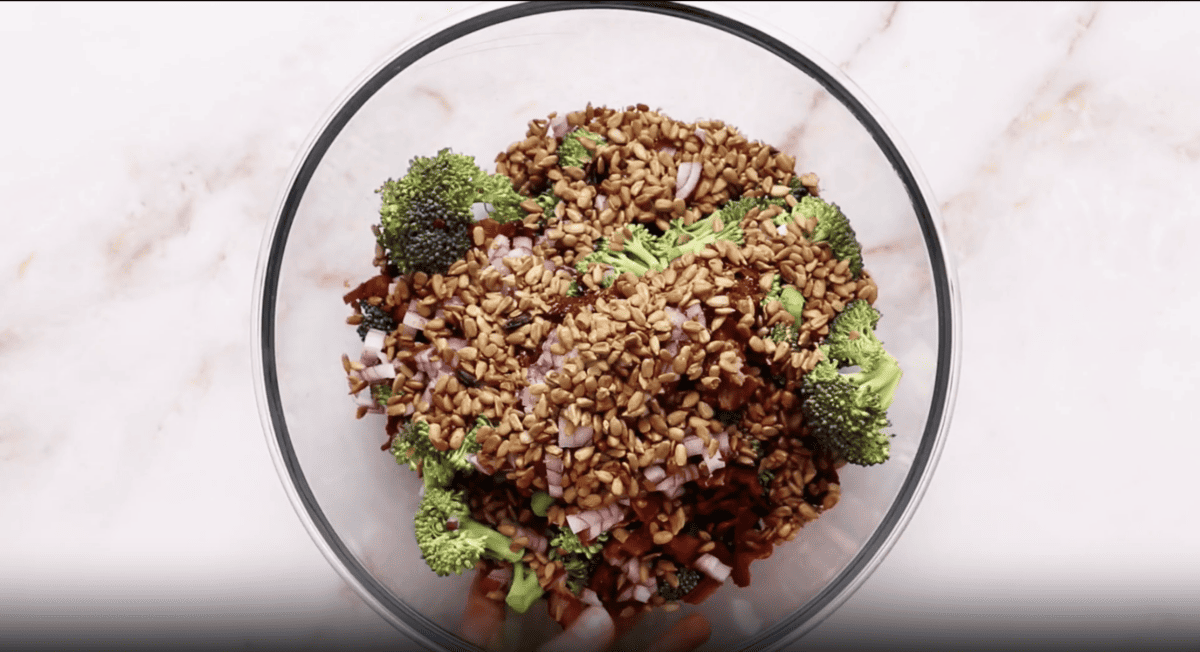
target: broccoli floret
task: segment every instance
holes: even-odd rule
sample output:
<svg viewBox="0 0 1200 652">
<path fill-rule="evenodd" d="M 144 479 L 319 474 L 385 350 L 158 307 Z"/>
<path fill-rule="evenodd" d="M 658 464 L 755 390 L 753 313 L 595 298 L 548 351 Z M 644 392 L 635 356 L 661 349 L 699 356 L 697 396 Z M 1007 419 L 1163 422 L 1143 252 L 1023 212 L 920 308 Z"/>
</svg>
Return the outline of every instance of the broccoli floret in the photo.
<svg viewBox="0 0 1200 652">
<path fill-rule="evenodd" d="M 414 530 L 417 543 L 423 558 L 432 570 L 439 575 L 460 574 L 472 568 L 485 555 L 498 559 L 516 563 L 523 557 L 523 551 L 513 552 L 510 547 L 512 540 L 486 525 L 472 519 L 462 492 L 436 487 L 427 487 L 414 519 Z"/>
<path fill-rule="evenodd" d="M 603 264 L 613 269 L 615 277 L 628 271 L 640 277 L 649 271 L 664 271 L 675 256 L 666 256 L 661 243 L 644 225 L 634 223 L 625 227 L 619 251 L 614 250 L 610 240 L 602 239 L 597 241 L 595 250 L 584 258 L 576 268 L 582 273 L 586 273 L 591 264 Z"/>
<path fill-rule="evenodd" d="M 842 366 L 856 365 L 871 372 L 871 377 L 861 382 L 864 387 L 879 395 L 881 407 L 885 410 L 891 406 L 902 374 L 898 362 L 884 348 L 874 331 L 881 314 L 865 300 L 855 300 L 848 304 L 830 323 L 830 332 L 823 343 L 827 348 L 827 356 Z"/>
<path fill-rule="evenodd" d="M 524 198 L 512 188 L 511 180 L 504 176 L 488 174 L 476 165 L 473 157 L 442 149 L 435 157 L 415 157 L 410 163 L 408 173 L 399 180 L 388 179 L 377 191 L 381 196 L 379 242 L 401 273 L 422 272 L 430 274 L 443 273 L 455 262 L 461 258 L 472 244 L 470 230 L 473 220 L 471 206 L 476 203 L 491 204 L 491 218 L 501 223 L 522 219 L 526 213 L 518 206 Z"/>
<path fill-rule="evenodd" d="M 546 517 L 548 508 L 556 501 L 552 498 L 549 493 L 542 491 L 534 493 L 531 497 L 531 511 L 536 515 L 540 517 Z"/>
<path fill-rule="evenodd" d="M 778 343 L 786 343 L 794 348 L 798 346 L 799 326 L 802 322 L 805 300 L 802 294 L 794 286 L 781 284 L 780 275 L 776 275 L 771 289 L 763 300 L 763 306 L 774 300 L 780 301 L 784 310 L 793 316 L 794 320 L 793 325 L 777 324 L 773 326 L 768 338 Z"/>
<path fill-rule="evenodd" d="M 820 445 L 838 455 L 850 463 L 866 466 L 885 462 L 890 454 L 890 438 L 882 431 L 890 425 L 878 394 L 867 390 L 860 384 L 864 378 L 871 377 L 864 371 L 852 374 L 841 374 L 835 364 L 826 360 L 817 364 L 813 371 L 805 376 L 801 390 L 803 414 L 810 433 L 815 437 Z"/>
<path fill-rule="evenodd" d="M 760 303 L 760 306 L 764 308 L 773 300 L 779 300 L 782 290 L 782 275 L 778 273 L 774 273 L 772 279 L 771 286 Z"/>
<path fill-rule="evenodd" d="M 472 472 L 474 467 L 467 458 L 469 454 L 478 452 L 481 448 L 476 437 L 479 428 L 490 423 L 483 417 L 479 417 L 473 427 L 465 436 L 460 448 L 440 451 L 435 447 L 429 437 L 430 428 L 428 423 L 419 419 L 411 421 L 403 426 L 392 440 L 391 450 L 398 463 L 408 465 L 411 469 L 420 471 L 427 489 L 433 487 L 443 488 L 449 486 L 458 472 Z"/>
<path fill-rule="evenodd" d="M 824 357 L 804 379 L 801 390 L 802 410 L 809 430 L 819 443 L 851 463 L 865 466 L 885 462 L 890 454 L 890 436 L 883 432 L 890 424 L 887 414 L 902 374 L 896 359 L 886 352 L 873 331 L 880 315 L 866 301 L 851 302 L 831 323 L 830 334 L 819 349 Z M 860 368 L 850 373 L 842 373 L 839 368 L 854 366 Z"/>
<path fill-rule="evenodd" d="M 506 602 L 516 613 L 524 614 L 545 592 L 540 585 L 537 573 L 521 562 L 515 562 L 513 566 L 513 576 L 509 591 L 506 598 Z"/>
<path fill-rule="evenodd" d="M 555 195 L 554 195 L 552 190 L 548 190 L 534 198 L 534 202 L 543 209 L 543 215 L 549 215 L 553 214 L 555 207 L 560 199 Z"/>
<path fill-rule="evenodd" d="M 377 306 L 369 303 L 363 302 L 361 306 L 362 320 L 358 326 L 357 333 L 361 339 L 365 339 L 369 330 L 379 330 L 385 333 L 389 333 L 396 328 L 397 324 L 391 314 L 381 306 Z"/>
<path fill-rule="evenodd" d="M 833 254 L 838 260 L 847 260 L 853 277 L 857 279 L 861 273 L 863 265 L 861 245 L 848 219 L 835 204 L 828 203 L 814 196 L 809 195 L 801 199 L 791 212 L 791 218 L 805 220 L 810 217 L 816 217 L 817 223 L 809 238 L 813 242 L 825 241 L 829 243 Z"/>
<path fill-rule="evenodd" d="M 693 590 L 698 585 L 700 578 L 700 573 L 694 569 L 688 568 L 680 568 L 675 572 L 678 583 L 678 587 L 673 587 L 667 582 L 661 579 L 657 581 L 658 587 L 657 591 L 666 601 L 677 601 L 681 599 Z"/>
<path fill-rule="evenodd" d="M 582 296 L 584 293 L 577 280 L 572 280 L 569 285 L 565 296 L 571 297 L 575 297 Z"/>
<path fill-rule="evenodd" d="M 758 476 L 758 481 L 762 490 L 762 496 L 766 499 L 770 493 L 770 485 L 776 475 L 776 471 L 771 469 L 763 469 Z"/>
<path fill-rule="evenodd" d="M 565 135 L 557 149 L 558 162 L 561 167 L 574 167 L 583 168 L 593 157 L 593 153 L 580 142 L 580 138 L 586 138 L 594 144 L 596 148 L 607 144 L 607 140 L 601 136 L 585 129 L 579 128 Z"/>
<path fill-rule="evenodd" d="M 567 572 L 566 586 L 577 596 L 587 585 L 592 575 L 603 559 L 600 553 L 609 537 L 607 532 L 600 535 L 591 545 L 585 546 L 570 528 L 560 528 L 558 533 L 550 539 L 550 558 L 562 560 L 564 568 Z"/>
<path fill-rule="evenodd" d="M 390 384 L 384 383 L 380 383 L 375 385 L 372 385 L 370 389 L 372 398 L 377 404 L 386 409 L 388 400 L 392 394 L 392 388 Z"/>
<path fill-rule="evenodd" d="M 719 210 L 702 219 L 696 221 L 690 225 L 685 225 L 681 219 L 672 220 L 669 229 L 661 239 L 664 252 L 669 261 L 689 253 L 695 254 L 720 240 L 728 240 L 739 246 L 743 244 L 744 234 L 740 226 L 741 217 L 745 215 L 748 209 L 743 210 L 741 204 L 751 200 L 743 199 L 727 204 Z M 719 219 L 720 230 L 714 230 L 714 226 L 718 224 Z"/>
</svg>

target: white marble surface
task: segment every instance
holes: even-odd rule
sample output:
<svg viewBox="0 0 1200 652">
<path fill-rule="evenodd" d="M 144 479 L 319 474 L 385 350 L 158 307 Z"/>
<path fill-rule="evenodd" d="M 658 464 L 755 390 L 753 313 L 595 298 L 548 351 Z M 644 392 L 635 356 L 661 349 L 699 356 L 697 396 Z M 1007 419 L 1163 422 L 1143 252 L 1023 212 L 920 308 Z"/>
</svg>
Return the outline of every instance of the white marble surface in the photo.
<svg viewBox="0 0 1200 652">
<path fill-rule="evenodd" d="M 22 647 L 36 640 L 154 640 L 170 632 L 192 632 L 197 643 L 242 647 L 325 645 L 350 640 L 407 650 L 404 640 L 348 590 L 306 535 L 285 496 L 266 448 L 254 396 L 250 319 L 256 256 L 293 162 L 306 137 L 348 84 L 411 34 L 462 4 L 61 5 L 0 3 L 4 144 L 0 165 L 0 306 L 0 647 Z M 962 371 L 952 431 L 927 496 L 900 542 L 858 593 L 805 640 L 812 649 L 859 649 L 865 637 L 893 633 L 897 648 L 920 641 L 962 648 L 997 639 L 1020 645 L 1088 642 L 1094 647 L 1173 648 L 1200 637 L 1200 500 L 1191 477 L 1200 449 L 1192 408 L 1200 385 L 1191 339 L 1200 310 L 1197 262 L 1200 157 L 1200 60 L 1196 45 L 1200 6 L 1189 4 L 1067 4 L 1033 5 L 741 3 L 738 10 L 784 24 L 844 69 L 884 111 L 914 153 L 942 207 L 948 245 L 958 260 L 963 322 Z"/>
</svg>

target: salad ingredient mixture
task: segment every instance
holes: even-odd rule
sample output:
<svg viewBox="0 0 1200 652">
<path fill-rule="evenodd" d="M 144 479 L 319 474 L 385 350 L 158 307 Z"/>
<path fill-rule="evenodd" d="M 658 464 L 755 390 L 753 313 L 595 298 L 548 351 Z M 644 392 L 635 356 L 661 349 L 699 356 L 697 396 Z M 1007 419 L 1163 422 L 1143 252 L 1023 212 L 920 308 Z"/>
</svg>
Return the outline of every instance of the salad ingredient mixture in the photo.
<svg viewBox="0 0 1200 652">
<path fill-rule="evenodd" d="M 494 175 L 449 149 L 412 160 L 405 176 L 382 184 L 375 264 L 380 272 L 344 296 L 364 345 L 358 358 L 342 357 L 359 416 L 385 414 L 386 450 L 424 479 L 413 529 L 424 560 L 439 576 L 478 569 L 487 596 L 523 613 L 544 597 L 551 616 L 566 626 L 587 609 L 601 608 L 616 617 L 703 601 L 726 582 L 748 587 L 752 562 L 766 557 L 840 500 L 839 466 L 880 464 L 889 458 L 888 414 L 902 371 L 877 337 L 876 284 L 863 266 L 861 246 L 843 211 L 820 197 L 815 174 L 795 174 L 795 159 L 717 120 L 682 122 L 640 104 L 621 110 L 598 107 L 531 121 L 525 137 L 497 155 Z"/>
</svg>

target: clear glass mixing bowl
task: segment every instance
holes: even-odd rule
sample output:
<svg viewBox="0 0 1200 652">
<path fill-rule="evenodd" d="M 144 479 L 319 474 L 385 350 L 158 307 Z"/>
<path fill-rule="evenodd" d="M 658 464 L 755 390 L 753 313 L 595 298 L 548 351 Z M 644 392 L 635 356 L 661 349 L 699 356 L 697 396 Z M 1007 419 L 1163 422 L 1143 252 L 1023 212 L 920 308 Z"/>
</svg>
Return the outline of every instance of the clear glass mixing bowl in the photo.
<svg viewBox="0 0 1200 652">
<path fill-rule="evenodd" d="M 642 103 L 680 120 L 719 119 L 796 157 L 798 170 L 819 173 L 822 195 L 838 203 L 851 218 L 864 247 L 866 265 L 879 284 L 880 336 L 906 372 L 890 414 L 896 435 L 891 460 L 882 466 L 843 468 L 841 502 L 768 559 L 755 563 L 751 588 L 725 587 L 702 605 L 646 618 L 621 646 L 630 650 L 689 611 L 699 610 L 712 622 L 714 635 L 704 650 L 779 649 L 797 639 L 843 602 L 879 563 L 907 523 L 933 470 L 949 420 L 957 371 L 958 321 L 953 268 L 943 247 L 936 204 L 909 154 L 872 104 L 838 69 L 786 35 L 706 5 L 540 2 L 477 7 L 409 42 L 356 82 L 307 144 L 262 247 L 255 303 L 256 372 L 263 423 L 283 483 L 312 538 L 348 583 L 388 621 L 430 649 L 472 649 L 456 635 L 471 577 L 438 578 L 424 566 L 410 530 L 419 480 L 381 451 L 382 416 L 355 420 L 339 357 L 361 347 L 341 298 L 349 287 L 373 275 L 371 224 L 379 219 L 376 189 L 385 178 L 402 176 L 410 159 L 450 146 L 489 167 L 496 153 L 523 137 L 528 120 L 584 108 L 589 103 L 617 108 Z M 535 647 L 555 630 L 542 609 L 535 609 L 512 626 L 514 647 Z"/>
</svg>

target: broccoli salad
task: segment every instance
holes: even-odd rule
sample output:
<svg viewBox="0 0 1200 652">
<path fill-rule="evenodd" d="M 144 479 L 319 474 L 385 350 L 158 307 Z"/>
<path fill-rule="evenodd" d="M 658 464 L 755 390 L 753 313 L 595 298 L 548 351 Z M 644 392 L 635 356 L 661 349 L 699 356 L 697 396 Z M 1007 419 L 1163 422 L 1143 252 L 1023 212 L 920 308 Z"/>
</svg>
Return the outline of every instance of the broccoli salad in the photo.
<svg viewBox="0 0 1200 652">
<path fill-rule="evenodd" d="M 623 110 L 589 106 L 583 110 L 529 121 L 526 135 L 495 157 L 495 174 L 483 171 L 472 157 L 445 149 L 412 159 L 405 175 L 381 185 L 374 263 L 379 272 L 345 295 L 363 350 L 342 360 L 359 417 L 382 414 L 383 449 L 421 476 L 424 485 L 412 528 L 424 560 L 438 576 L 478 571 L 489 597 L 523 613 L 543 599 L 552 618 L 567 626 L 586 608 L 604 609 L 612 618 L 702 602 L 725 583 L 749 586 L 752 566 L 840 500 L 839 467 L 885 463 L 889 456 L 889 408 L 902 372 L 875 335 L 877 286 L 865 268 L 856 234 L 838 206 L 819 196 L 817 175 L 795 173 L 795 158 L 718 120 L 681 122 L 641 104 Z"/>
</svg>

